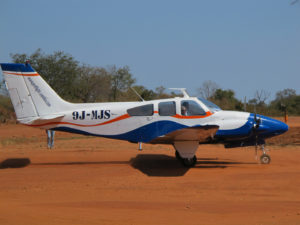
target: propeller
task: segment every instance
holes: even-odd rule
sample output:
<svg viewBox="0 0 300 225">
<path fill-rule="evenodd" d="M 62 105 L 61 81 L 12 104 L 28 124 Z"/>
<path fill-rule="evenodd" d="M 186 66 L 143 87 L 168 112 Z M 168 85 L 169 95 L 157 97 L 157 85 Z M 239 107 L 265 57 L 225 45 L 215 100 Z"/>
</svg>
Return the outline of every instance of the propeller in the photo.
<svg viewBox="0 0 300 225">
<path fill-rule="evenodd" d="M 257 132 L 259 127 L 261 123 L 261 118 L 259 118 L 257 117 L 256 108 L 256 104 L 254 110 L 255 111 L 254 116 L 253 132 L 253 134 L 255 138 L 255 157 L 257 161 L 258 157 L 257 152 L 258 146 L 258 132 Z"/>
<path fill-rule="evenodd" d="M 255 123 L 254 126 L 255 130 L 258 129 L 261 123 L 261 118 L 257 118 L 257 115 L 255 111 L 254 118 Z"/>
</svg>

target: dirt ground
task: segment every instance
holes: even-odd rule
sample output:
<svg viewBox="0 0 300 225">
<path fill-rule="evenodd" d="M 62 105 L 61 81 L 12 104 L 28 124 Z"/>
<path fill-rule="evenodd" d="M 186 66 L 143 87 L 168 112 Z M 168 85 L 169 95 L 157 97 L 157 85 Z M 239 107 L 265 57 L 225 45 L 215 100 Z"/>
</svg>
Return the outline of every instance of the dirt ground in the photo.
<svg viewBox="0 0 300 225">
<path fill-rule="evenodd" d="M 200 145 L 197 153 L 198 161 L 195 168 L 185 169 L 175 160 L 173 147 L 163 145 L 144 145 L 144 151 L 138 152 L 137 145 L 125 142 L 56 132 L 55 148 L 51 150 L 46 149 L 46 136 L 45 131 L 18 125 L 0 125 L 0 225 L 79 224 L 120 224 L 124 225 L 157 224 L 206 224 L 250 225 L 270 224 L 295 225 L 300 223 L 300 118 L 289 118 L 290 131 L 282 138 L 271 139 L 269 148 L 272 161 L 270 165 L 261 165 L 254 159 L 254 147 L 230 149 L 226 149 L 221 145 Z"/>
</svg>

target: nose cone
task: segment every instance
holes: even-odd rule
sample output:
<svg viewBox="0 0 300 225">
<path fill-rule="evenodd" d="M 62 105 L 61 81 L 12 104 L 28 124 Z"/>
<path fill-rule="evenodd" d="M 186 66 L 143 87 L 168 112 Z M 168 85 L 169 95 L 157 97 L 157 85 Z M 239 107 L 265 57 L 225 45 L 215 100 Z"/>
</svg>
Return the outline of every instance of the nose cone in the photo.
<svg viewBox="0 0 300 225">
<path fill-rule="evenodd" d="M 261 133 L 264 136 L 269 137 L 279 135 L 285 133 L 287 130 L 288 132 L 288 125 L 278 120 L 270 118 L 265 116 L 257 115 L 258 116 L 256 117 L 261 119 L 261 124 L 260 124 L 258 129 Z"/>
<path fill-rule="evenodd" d="M 280 129 L 281 133 L 286 133 L 284 132 L 288 131 L 289 128 L 287 124 L 280 121 L 279 120 L 280 125 L 279 123 L 279 131 Z"/>
</svg>

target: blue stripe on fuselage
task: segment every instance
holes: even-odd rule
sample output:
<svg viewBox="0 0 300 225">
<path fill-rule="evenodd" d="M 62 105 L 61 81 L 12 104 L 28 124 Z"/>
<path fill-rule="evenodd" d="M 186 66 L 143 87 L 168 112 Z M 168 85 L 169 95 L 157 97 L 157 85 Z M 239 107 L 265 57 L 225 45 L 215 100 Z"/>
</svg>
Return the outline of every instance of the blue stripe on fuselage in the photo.
<svg viewBox="0 0 300 225">
<path fill-rule="evenodd" d="M 157 121 L 159 122 L 154 122 L 125 133 L 116 135 L 102 135 L 91 133 L 77 129 L 69 127 L 57 127 L 52 129 L 55 130 L 62 131 L 87 135 L 104 137 L 129 141 L 134 142 L 142 142 L 146 143 L 160 136 L 165 135 L 171 132 L 185 128 L 189 127 L 172 121 Z M 241 127 L 236 129 L 228 130 L 218 130 L 215 137 L 218 139 L 223 139 L 235 137 L 237 138 L 248 136 L 250 135 L 251 129 L 253 126 L 253 122 L 249 117 L 247 122 Z"/>
<path fill-rule="evenodd" d="M 63 131 L 74 133 L 76 133 L 86 135 L 98 136 L 116 139 L 125 140 L 133 142 L 145 142 L 145 143 L 149 142 L 153 139 L 179 129 L 187 128 L 188 126 L 183 125 L 175 122 L 169 121 L 158 121 L 138 128 L 134 130 L 122 134 L 114 135 L 101 135 L 95 134 L 80 130 L 68 127 L 57 127 L 52 129 L 52 130 Z"/>
<path fill-rule="evenodd" d="M 244 125 L 239 128 L 234 129 L 224 130 L 219 129 L 216 134 L 215 137 L 215 138 L 220 139 L 232 138 L 236 138 L 249 137 L 251 134 L 253 126 L 253 120 L 250 113 L 250 115 L 247 120 L 247 121 Z"/>
</svg>

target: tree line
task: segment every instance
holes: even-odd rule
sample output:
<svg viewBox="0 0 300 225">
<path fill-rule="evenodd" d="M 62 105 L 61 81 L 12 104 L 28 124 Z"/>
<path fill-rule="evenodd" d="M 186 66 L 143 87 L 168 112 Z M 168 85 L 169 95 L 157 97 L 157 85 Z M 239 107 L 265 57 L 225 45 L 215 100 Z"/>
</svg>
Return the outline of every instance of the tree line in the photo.
<svg viewBox="0 0 300 225">
<path fill-rule="evenodd" d="M 44 53 L 41 49 L 37 49 L 33 54 L 20 54 L 18 53 L 10 55 L 14 63 L 23 63 L 28 60 L 33 68 L 38 71 L 54 90 L 64 99 L 73 102 L 94 102 L 127 101 L 139 101 L 140 99 L 134 90 L 145 100 L 150 100 L 164 98 L 170 98 L 176 96 L 175 92 L 166 93 L 166 88 L 162 86 L 158 87 L 154 90 L 148 89 L 141 85 L 137 85 L 136 81 L 128 66 L 118 67 L 115 65 L 104 67 L 97 67 L 83 64 L 75 60 L 73 56 L 62 51 L 58 51 L 51 54 Z M 300 115 L 300 96 L 296 94 L 296 91 L 292 89 L 287 89 L 277 92 L 275 99 L 269 103 L 266 102 L 270 95 L 263 90 L 256 91 L 254 98 L 247 101 L 240 100 L 235 97 L 234 91 L 229 89 L 225 90 L 221 88 L 213 81 L 205 81 L 198 90 L 199 96 L 212 101 L 223 109 L 227 110 L 250 111 L 275 116 L 280 116 L 285 109 L 292 115 Z M 3 94 L 5 89 L 3 84 L 0 99 L 0 121 L 4 122 L 13 118 L 13 109 L 7 95 Z"/>
<path fill-rule="evenodd" d="M 218 105 L 225 110 L 234 110 L 241 111 L 254 112 L 270 116 L 282 116 L 286 111 L 289 115 L 300 116 L 300 95 L 297 95 L 296 90 L 288 88 L 277 92 L 275 97 L 276 98 L 268 102 L 271 94 L 264 90 L 256 90 L 253 98 L 247 100 L 246 98 L 241 100 L 237 99 L 234 91 L 230 89 L 224 90 L 219 87 L 215 82 L 211 81 L 205 81 L 202 85 L 198 90 L 200 96 L 213 102 Z"/>
<path fill-rule="evenodd" d="M 95 102 L 118 101 L 137 101 L 139 97 L 133 92 L 132 87 L 141 95 L 143 99 L 148 100 L 167 97 L 171 97 L 173 94 L 167 94 L 164 87 L 158 87 L 154 90 L 149 90 L 145 87 L 140 85 L 136 85 L 136 80 L 133 76 L 128 66 L 118 67 L 114 65 L 105 67 L 95 67 L 78 62 L 72 55 L 59 51 L 52 54 L 45 54 L 40 48 L 30 55 L 26 54 L 11 54 L 12 61 L 15 63 L 23 63 L 28 60 L 33 68 L 38 71 L 53 89 L 63 98 L 69 101 L 76 102 Z"/>
</svg>

